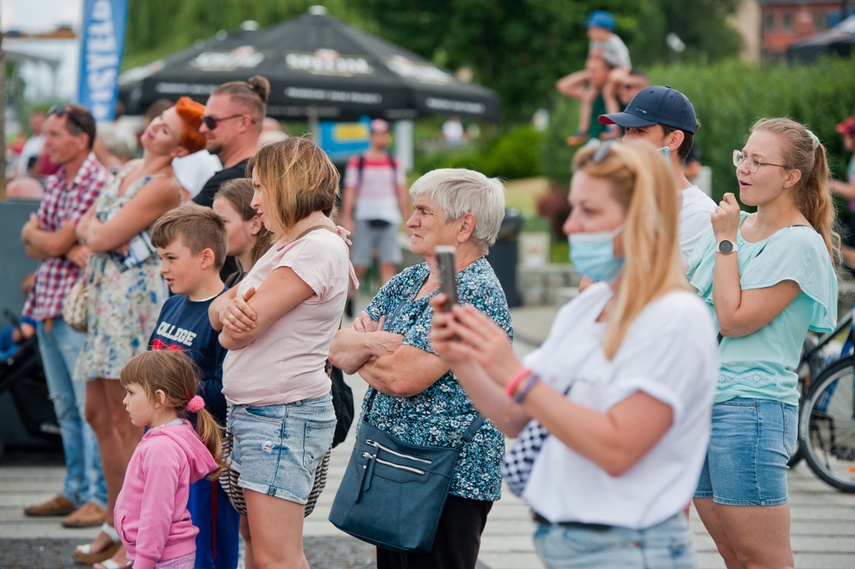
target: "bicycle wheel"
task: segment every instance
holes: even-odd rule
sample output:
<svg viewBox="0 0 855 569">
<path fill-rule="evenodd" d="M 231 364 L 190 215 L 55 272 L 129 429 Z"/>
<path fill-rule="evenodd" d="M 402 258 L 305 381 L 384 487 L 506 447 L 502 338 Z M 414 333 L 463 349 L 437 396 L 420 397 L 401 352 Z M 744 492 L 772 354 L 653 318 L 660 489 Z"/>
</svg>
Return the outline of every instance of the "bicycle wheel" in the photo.
<svg viewBox="0 0 855 569">
<path fill-rule="evenodd" d="M 817 378 L 825 364 L 821 354 L 811 352 L 818 345 L 818 340 L 816 336 L 809 333 L 804 340 L 801 358 L 797 369 L 798 377 L 797 388 L 799 392 L 799 409 L 800 417 L 804 408 L 812 378 Z M 798 438 L 788 461 L 787 466 L 792 468 L 802 460 L 803 456 L 803 451 Z M 808 358 L 807 354 L 812 354 Z"/>
<path fill-rule="evenodd" d="M 855 493 L 855 357 L 850 356 L 836 362 L 824 370 L 813 382 L 800 417 L 799 435 L 801 450 L 807 463 L 817 476 L 830 485 L 845 492 Z"/>
</svg>

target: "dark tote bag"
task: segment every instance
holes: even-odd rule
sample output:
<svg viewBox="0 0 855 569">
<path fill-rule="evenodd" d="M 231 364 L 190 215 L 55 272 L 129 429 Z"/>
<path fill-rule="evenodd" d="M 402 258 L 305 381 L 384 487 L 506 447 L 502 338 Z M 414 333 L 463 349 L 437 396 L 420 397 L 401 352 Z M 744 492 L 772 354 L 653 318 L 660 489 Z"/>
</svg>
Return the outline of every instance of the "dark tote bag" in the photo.
<svg viewBox="0 0 855 569">
<path fill-rule="evenodd" d="M 431 551 L 452 478 L 453 471 L 463 446 L 472 439 L 485 419 L 480 414 L 473 420 L 456 446 L 451 448 L 422 446 L 406 443 L 372 425 L 365 420 L 376 392 L 372 390 L 363 419 L 359 425 L 355 446 L 332 506 L 329 519 L 337 528 L 361 540 L 385 549 L 405 553 L 425 554 Z"/>
</svg>

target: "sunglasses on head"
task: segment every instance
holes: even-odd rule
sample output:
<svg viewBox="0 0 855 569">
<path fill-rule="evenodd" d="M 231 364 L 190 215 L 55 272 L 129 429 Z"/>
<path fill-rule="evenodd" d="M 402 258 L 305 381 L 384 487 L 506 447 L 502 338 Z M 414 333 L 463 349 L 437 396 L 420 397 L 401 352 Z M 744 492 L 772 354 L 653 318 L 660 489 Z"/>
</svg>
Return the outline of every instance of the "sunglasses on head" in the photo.
<svg viewBox="0 0 855 569">
<path fill-rule="evenodd" d="M 210 130 L 216 129 L 218 122 L 240 117 L 244 116 L 247 113 L 240 113 L 242 114 L 237 114 L 226 117 L 219 118 L 211 116 L 205 115 L 201 116 L 201 122 Z M 255 122 L 253 119 L 252 121 L 253 125 Z"/>
<path fill-rule="evenodd" d="M 612 145 L 616 142 L 613 140 L 608 140 L 601 142 L 591 158 L 592 163 L 598 163 L 604 159 L 608 154 Z"/>
<path fill-rule="evenodd" d="M 54 115 L 61 119 L 64 116 L 68 116 L 69 120 L 75 125 L 82 130 L 86 132 L 86 128 L 84 126 L 71 110 L 64 106 L 53 106 L 48 110 L 48 116 Z"/>
</svg>

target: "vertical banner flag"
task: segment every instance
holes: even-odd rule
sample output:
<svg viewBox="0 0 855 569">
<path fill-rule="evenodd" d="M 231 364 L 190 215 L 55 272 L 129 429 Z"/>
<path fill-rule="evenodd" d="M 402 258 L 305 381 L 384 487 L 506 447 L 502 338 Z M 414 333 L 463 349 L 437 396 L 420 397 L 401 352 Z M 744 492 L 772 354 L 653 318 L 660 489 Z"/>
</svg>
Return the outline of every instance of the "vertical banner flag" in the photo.
<svg viewBox="0 0 855 569">
<path fill-rule="evenodd" d="M 127 15 L 127 0 L 85 0 L 81 38 L 80 75 L 77 103 L 88 108 L 97 121 L 108 121 L 114 119 L 118 87 L 118 76 L 123 54 Z"/>
</svg>

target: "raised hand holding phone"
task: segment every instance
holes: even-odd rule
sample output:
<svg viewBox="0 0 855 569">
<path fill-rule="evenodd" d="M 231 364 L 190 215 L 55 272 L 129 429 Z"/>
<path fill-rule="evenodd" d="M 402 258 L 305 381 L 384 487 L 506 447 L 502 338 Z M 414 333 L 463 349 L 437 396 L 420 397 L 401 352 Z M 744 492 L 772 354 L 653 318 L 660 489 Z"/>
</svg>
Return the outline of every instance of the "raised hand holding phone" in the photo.
<svg viewBox="0 0 855 569">
<path fill-rule="evenodd" d="M 455 249 L 453 246 L 441 245 L 435 246 L 435 253 L 438 265 L 440 285 L 440 291 L 446 294 L 448 299 L 443 306 L 443 312 L 450 312 L 453 305 L 458 304 L 458 299 L 455 274 Z"/>
</svg>

